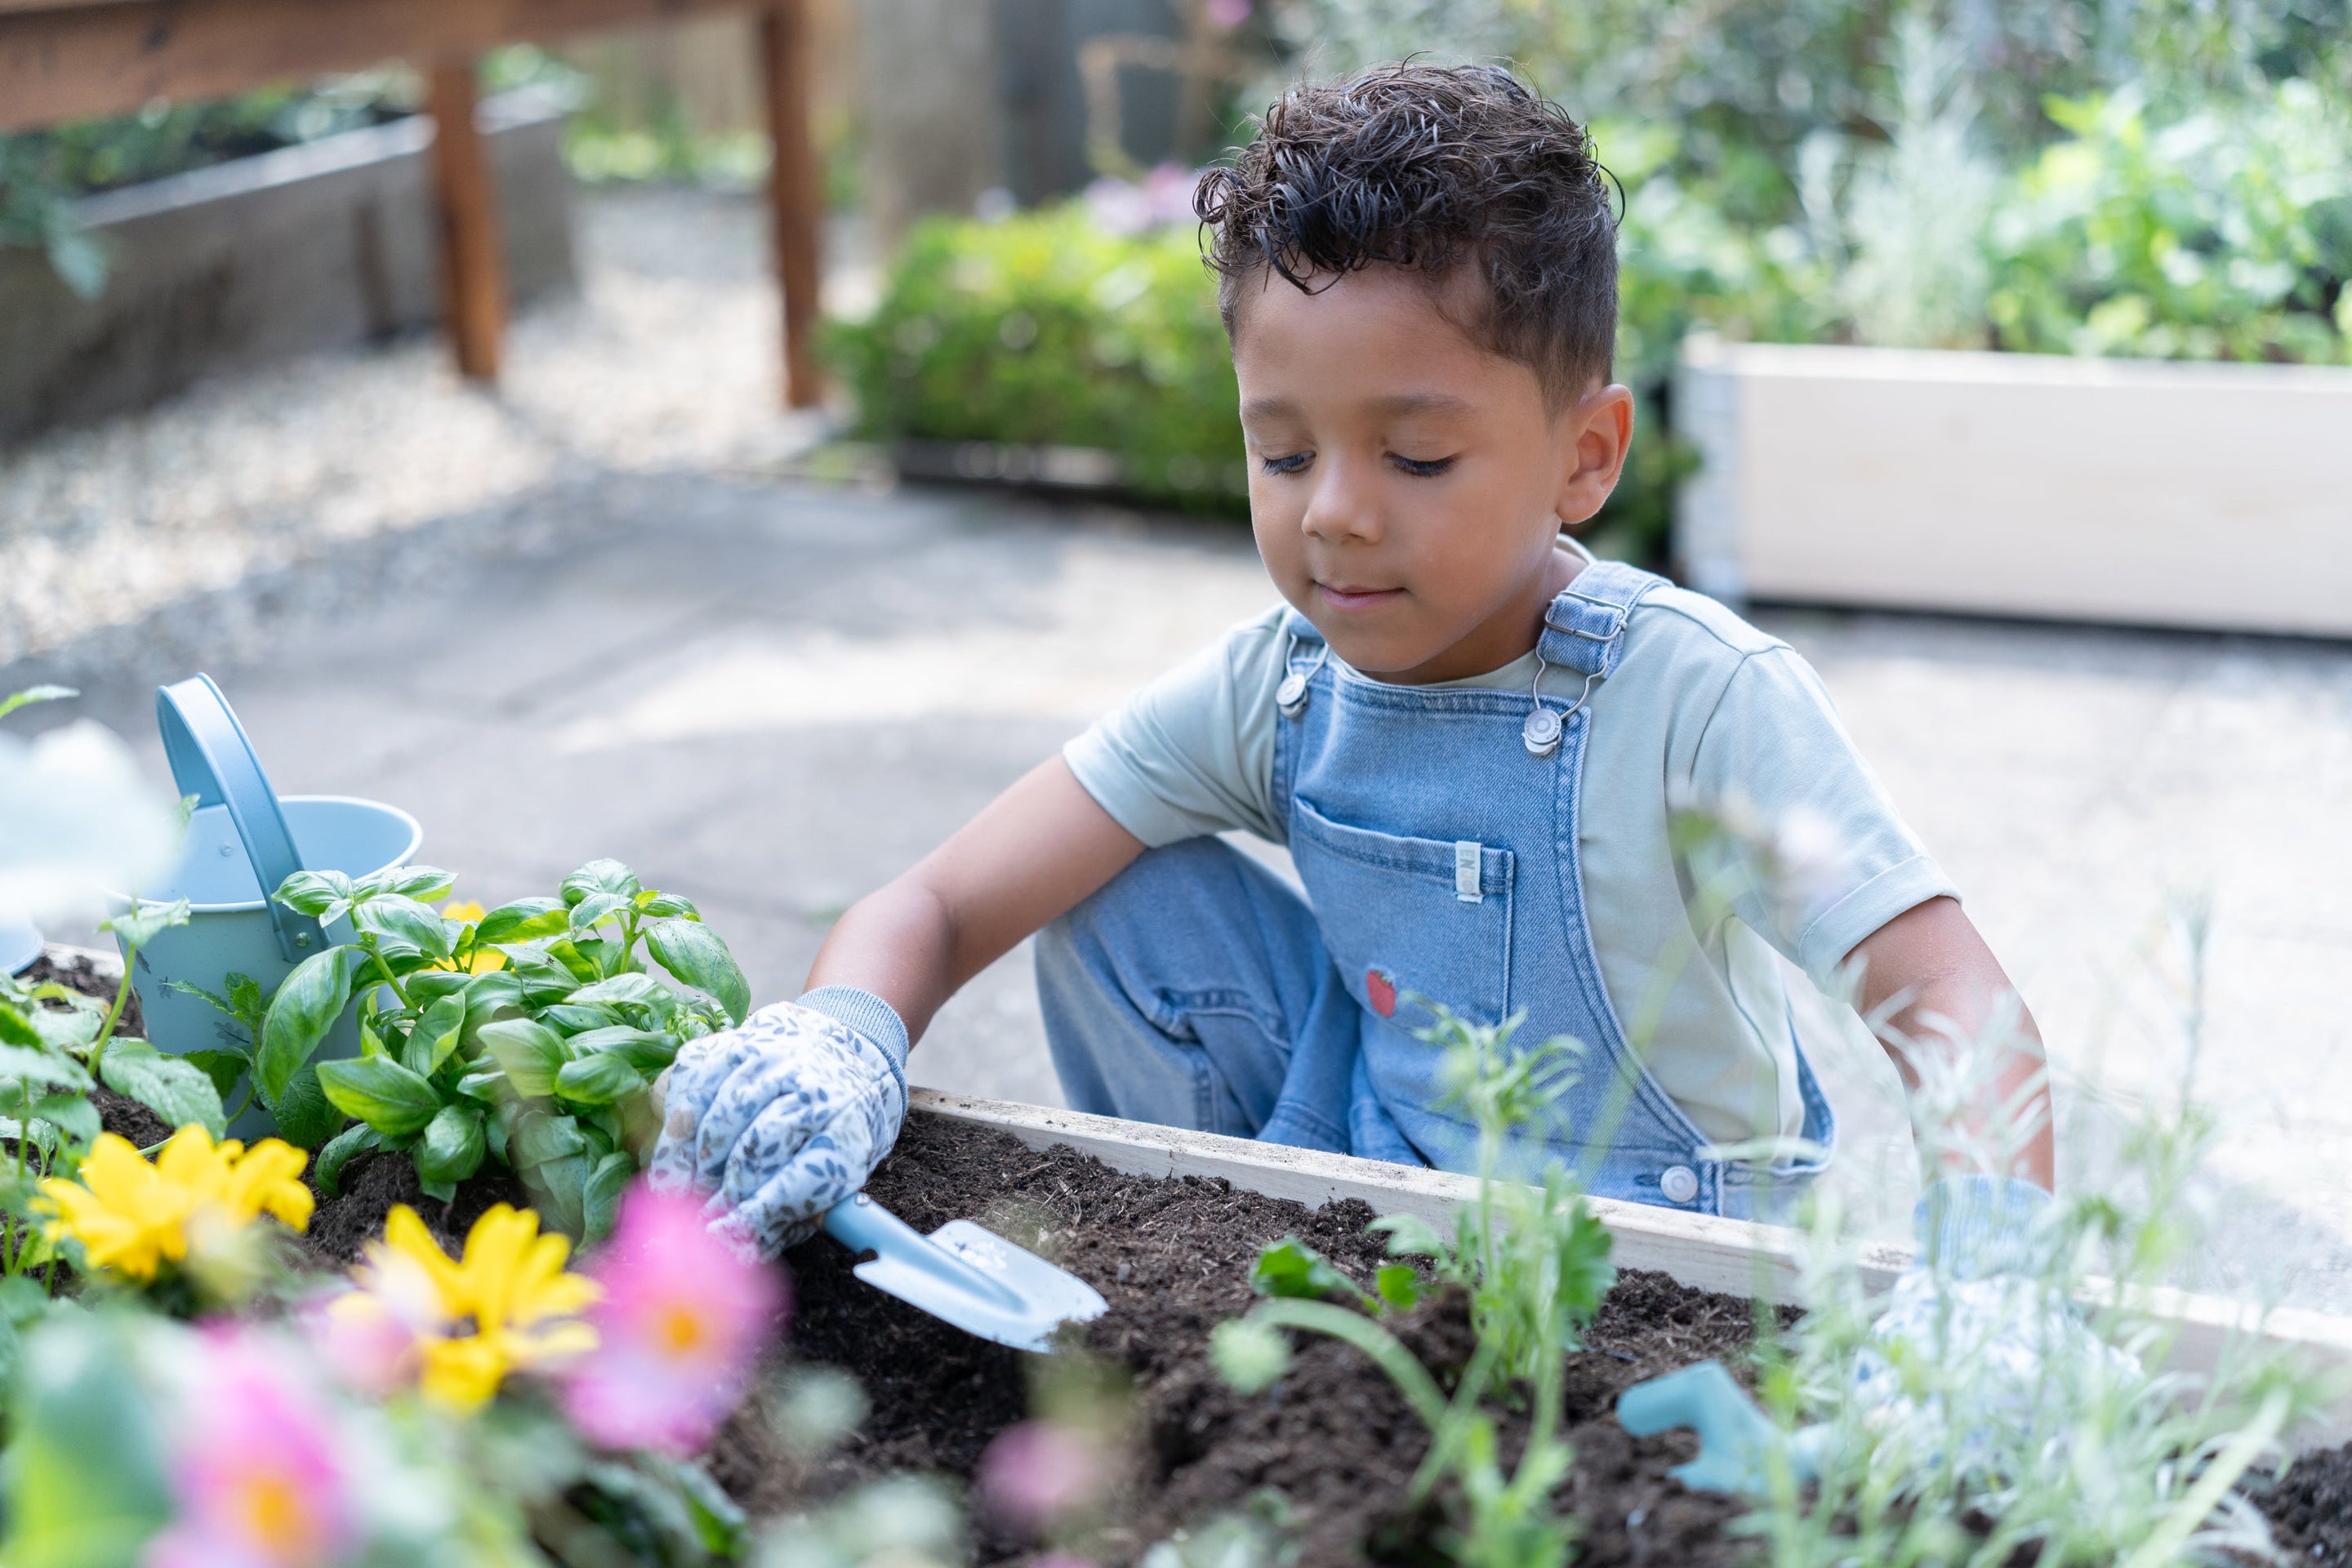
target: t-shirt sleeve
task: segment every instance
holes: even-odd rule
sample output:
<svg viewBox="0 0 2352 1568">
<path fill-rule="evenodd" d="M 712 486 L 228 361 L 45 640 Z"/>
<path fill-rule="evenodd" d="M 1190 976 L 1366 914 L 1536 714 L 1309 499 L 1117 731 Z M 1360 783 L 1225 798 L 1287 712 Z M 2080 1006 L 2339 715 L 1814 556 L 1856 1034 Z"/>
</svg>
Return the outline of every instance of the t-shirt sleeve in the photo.
<svg viewBox="0 0 2352 1568">
<path fill-rule="evenodd" d="M 1958 895 L 1957 889 L 1900 816 L 1884 786 L 1848 735 L 1817 675 L 1793 649 L 1777 647 L 1749 654 L 1727 683 L 1699 740 L 1688 785 L 1696 800 L 1717 803 L 1733 827 L 1756 842 L 1761 852 L 1742 857 L 1752 867 L 1769 860 L 1771 876 L 1743 875 L 1733 883 L 1737 915 L 1825 989 L 1847 953 L 1888 921 L 1930 898 Z"/>
<path fill-rule="evenodd" d="M 1278 607 L 1230 631 L 1224 638 L 1138 691 L 1118 709 L 1066 745 L 1063 755 L 1081 784 L 1119 824 L 1150 848 L 1239 827 L 1278 843 L 1287 836 L 1273 804 L 1275 691 L 1283 673 L 1282 612 Z"/>
</svg>

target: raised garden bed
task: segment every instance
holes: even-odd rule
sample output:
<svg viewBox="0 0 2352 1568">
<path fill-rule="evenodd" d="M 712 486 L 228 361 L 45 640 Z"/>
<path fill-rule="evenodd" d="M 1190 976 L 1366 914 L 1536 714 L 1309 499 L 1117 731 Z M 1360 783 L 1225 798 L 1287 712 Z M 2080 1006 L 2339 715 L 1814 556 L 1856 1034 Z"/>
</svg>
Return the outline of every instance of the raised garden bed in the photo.
<svg viewBox="0 0 2352 1568">
<path fill-rule="evenodd" d="M 1377 1213 L 1446 1215 L 1465 1196 L 1466 1178 L 1071 1113 L 919 1090 L 907 1128 L 868 1189 L 919 1229 L 969 1216 L 1034 1247 L 1097 1286 L 1111 1310 L 1076 1333 L 1081 1354 L 1056 1363 L 1103 1367 L 1127 1391 L 1125 1454 L 1082 1536 L 1056 1541 L 1110 1568 L 1139 1561 L 1153 1544 L 1242 1510 L 1271 1489 L 1299 1564 L 1442 1562 L 1443 1504 L 1414 1510 L 1402 1500 L 1429 1436 L 1392 1383 L 1350 1347 L 1310 1337 L 1274 1394 L 1237 1395 L 1210 1367 L 1211 1331 L 1252 1308 L 1251 1266 L 1265 1245 L 1295 1235 L 1366 1288 L 1386 1258 L 1382 1238 L 1365 1230 Z M 1753 1560 L 1753 1542 L 1726 1530 L 1746 1505 L 1685 1489 L 1665 1473 L 1696 1451 L 1686 1433 L 1633 1440 L 1613 1420 L 1614 1397 L 1631 1383 L 1712 1356 L 1738 1367 L 1755 1324 L 1753 1299 L 1790 1292 L 1786 1239 L 1760 1226 L 1606 1204 L 1621 1276 L 1564 1371 L 1564 1432 L 1577 1458 L 1555 1499 L 1582 1522 L 1578 1563 L 1729 1564 Z M 852 1440 L 817 1460 L 793 1457 L 750 1406 L 723 1430 L 705 1462 L 753 1517 L 781 1515 L 905 1470 L 971 1479 L 994 1439 L 1034 1410 L 1040 1363 L 963 1334 L 856 1280 L 844 1249 L 820 1239 L 790 1253 L 795 1309 L 777 1363 L 834 1365 L 859 1380 L 871 1409 Z M 307 1245 L 322 1267 L 351 1261 L 396 1203 L 409 1203 L 451 1244 L 489 1203 L 520 1199 L 509 1173 L 488 1167 L 446 1205 L 425 1200 L 406 1161 L 376 1154 L 346 1167 L 342 1195 L 320 1205 Z M 2288 1561 L 2317 1568 L 2352 1550 L 2352 1447 L 2306 1454 L 2278 1482 L 2252 1484 Z M 1475 1342 L 1464 1297 L 1445 1290 L 1391 1321 L 1400 1338 L 1443 1383 L 1462 1370 Z M 982 1508 L 972 1521 L 977 1561 L 1009 1561 L 1038 1551 L 1038 1538 Z M 2352 1350 L 2343 1321 L 2307 1314 L 2268 1324 L 2323 1355 Z M 2164 1304 L 2177 1319 L 2216 1329 L 2234 1313 L 2226 1304 L 2180 1296 Z M 68 958 L 53 975 L 94 992 L 107 984 L 102 966 Z M 1505 1416 L 1498 1435 L 1507 1458 L 1525 1436 L 1525 1413 Z M 156 1131 L 111 1104 L 108 1124 L 135 1138 Z M 2179 1360 L 2212 1354 L 2212 1341 L 2188 1332 Z M 1890 1250 L 1871 1262 L 1884 1271 L 1903 1261 Z"/>
<path fill-rule="evenodd" d="M 435 126 L 419 114 L 82 198 L 76 207 L 79 224 L 112 253 L 107 288 L 93 300 L 77 298 L 37 250 L 0 250 L 0 442 L 145 406 L 218 371 L 383 338 L 437 321 L 441 295 L 427 157 Z M 484 101 L 480 122 L 497 184 L 506 276 L 518 303 L 573 281 L 569 179 L 560 157 L 563 111 L 541 94 L 520 92 Z"/>
<path fill-rule="evenodd" d="M 1727 343 L 1701 337 L 1685 345 L 1675 405 L 1677 430 L 1695 443 L 1702 462 L 1677 498 L 1676 552 L 1685 582 L 1717 596 L 2330 637 L 2352 637 L 2352 553 L 2343 550 L 2342 449 L 2352 423 L 2352 370 L 2310 365 L 2167 363 L 2029 354 Z"/>
</svg>

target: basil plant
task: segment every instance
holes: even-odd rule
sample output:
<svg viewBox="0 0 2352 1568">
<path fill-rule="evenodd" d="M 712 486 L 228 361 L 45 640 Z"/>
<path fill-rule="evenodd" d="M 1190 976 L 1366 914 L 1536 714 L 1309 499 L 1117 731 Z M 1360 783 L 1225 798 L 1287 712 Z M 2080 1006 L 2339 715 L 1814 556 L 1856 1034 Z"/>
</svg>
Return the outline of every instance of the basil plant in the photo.
<svg viewBox="0 0 2352 1568">
<path fill-rule="evenodd" d="M 356 879 L 334 872 L 299 871 L 278 889 L 278 900 L 328 925 L 348 915 L 355 939 L 305 959 L 276 991 L 263 1017 L 254 1067 L 263 1098 L 273 1104 L 300 1101 L 299 1079 L 312 1073 L 336 1125 L 352 1121 L 320 1147 L 313 1178 L 330 1197 L 354 1155 L 382 1149 L 406 1154 L 425 1194 L 446 1201 L 489 1159 L 513 1168 L 551 1225 L 589 1240 L 608 1232 L 617 1200 L 657 1131 L 646 1090 L 685 1041 L 741 1022 L 749 1007 L 748 985 L 728 948 L 685 898 L 644 888 L 625 865 L 600 858 L 563 879 L 558 898 L 526 898 L 484 912 L 477 906 L 430 906 L 449 893 L 455 879 L 431 868 L 402 867 Z M 313 1055 L 356 994 L 359 1056 L 313 1063 Z"/>
</svg>

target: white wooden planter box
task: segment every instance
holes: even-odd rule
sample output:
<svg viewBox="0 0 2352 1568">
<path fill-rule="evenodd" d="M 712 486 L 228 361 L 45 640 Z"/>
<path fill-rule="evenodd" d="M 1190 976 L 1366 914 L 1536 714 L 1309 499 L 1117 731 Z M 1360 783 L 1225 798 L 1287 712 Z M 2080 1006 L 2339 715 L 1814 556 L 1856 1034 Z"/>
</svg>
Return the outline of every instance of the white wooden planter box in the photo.
<svg viewBox="0 0 2352 1568">
<path fill-rule="evenodd" d="M 909 1095 L 913 1110 L 1006 1131 L 1034 1150 L 1064 1143 L 1127 1174 L 1220 1176 L 1238 1187 L 1313 1206 L 1339 1199 L 1360 1198 L 1379 1214 L 1408 1213 L 1447 1226 L 1456 1209 L 1475 1197 L 1475 1180 L 1463 1175 L 1052 1109 L 918 1089 Z M 1661 1271 L 1686 1286 L 1798 1303 L 1798 1237 L 1781 1228 L 1608 1200 L 1593 1200 L 1593 1207 L 1614 1238 L 1614 1259 L 1621 1267 Z M 2147 1307 L 2177 1324 L 2171 1364 L 2179 1372 L 2203 1373 L 2216 1365 L 2233 1337 L 2253 1332 L 2305 1352 L 2315 1366 L 2352 1365 L 2352 1320 L 2306 1311 L 2261 1310 L 2240 1301 L 2174 1291 L 2154 1292 Z M 1911 1258 L 1904 1247 L 1876 1247 L 1863 1255 L 1863 1274 L 1873 1289 L 1885 1289 Z M 2352 1436 L 2352 1398 L 2337 1405 L 2328 1427 L 2297 1435 L 2298 1448 L 2329 1446 Z"/>
<path fill-rule="evenodd" d="M 1691 585 L 1718 596 L 2336 637 L 2352 636 L 2352 369 L 2083 359 L 2039 355 L 1728 343 L 1700 336 L 1685 342 L 1675 396 L 1675 427 L 1694 441 L 1703 464 L 1678 499 L 1675 550 Z"/>
</svg>

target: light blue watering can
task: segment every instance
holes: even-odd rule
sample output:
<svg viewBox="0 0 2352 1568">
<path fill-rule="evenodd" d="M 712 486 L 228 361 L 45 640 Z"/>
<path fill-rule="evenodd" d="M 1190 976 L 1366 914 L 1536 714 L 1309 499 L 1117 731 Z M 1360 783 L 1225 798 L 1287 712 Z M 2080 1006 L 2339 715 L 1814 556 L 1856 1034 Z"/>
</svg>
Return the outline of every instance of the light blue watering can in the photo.
<svg viewBox="0 0 2352 1568">
<path fill-rule="evenodd" d="M 162 931 L 135 955 L 132 977 L 150 1040 L 158 1051 L 177 1054 L 236 1045 L 237 1026 L 202 997 L 172 988 L 175 980 L 226 996 L 231 972 L 251 976 L 268 995 L 301 960 L 353 937 L 347 917 L 327 927 L 268 898 L 296 869 L 337 870 L 355 878 L 410 861 L 421 845 L 422 828 L 410 815 L 384 804 L 345 796 L 277 796 L 233 711 L 210 677 L 200 674 L 157 690 L 157 718 L 178 792 L 197 800 L 178 863 L 163 887 L 139 889 L 142 904 L 188 899 L 193 908 L 187 924 Z M 356 1016 L 348 1010 L 320 1047 L 320 1059 L 358 1055 Z M 230 1126 L 230 1134 L 249 1140 L 276 1131 L 257 1101 Z M 246 1097 L 242 1083 L 227 1099 L 232 1106 Z"/>
</svg>

